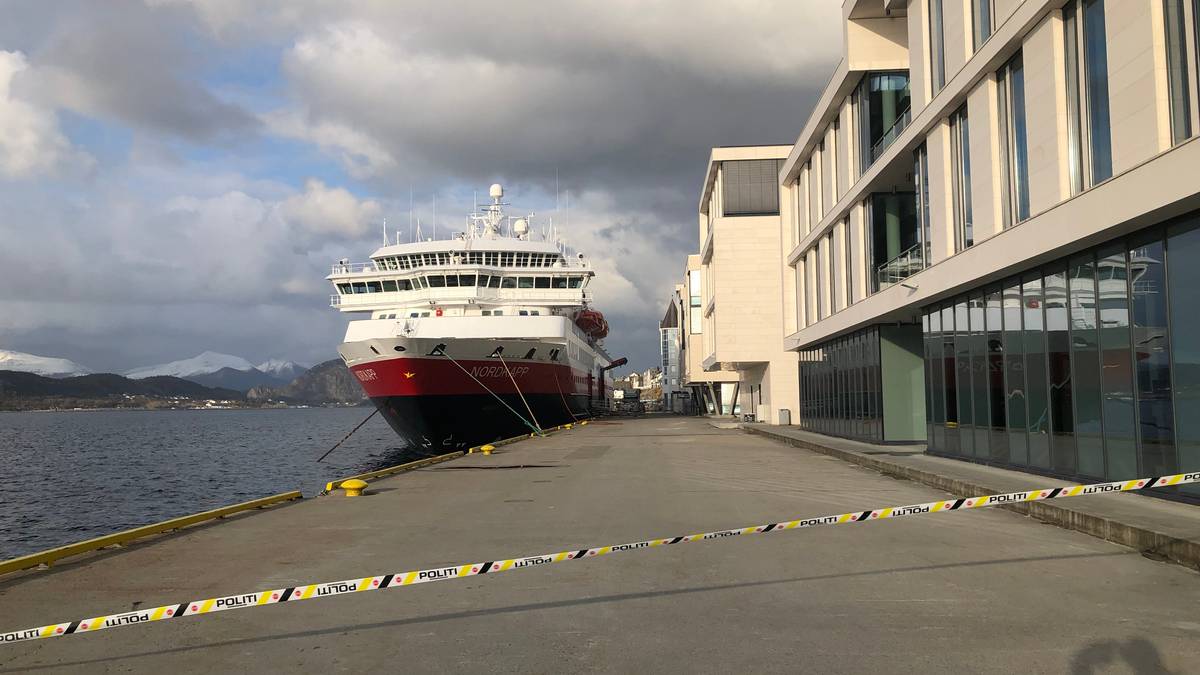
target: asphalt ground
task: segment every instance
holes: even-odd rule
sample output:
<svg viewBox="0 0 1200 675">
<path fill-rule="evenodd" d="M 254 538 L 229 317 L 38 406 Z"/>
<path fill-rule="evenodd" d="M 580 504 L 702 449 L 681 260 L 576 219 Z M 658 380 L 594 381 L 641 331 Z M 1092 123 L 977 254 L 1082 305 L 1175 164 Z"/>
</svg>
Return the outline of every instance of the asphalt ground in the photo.
<svg viewBox="0 0 1200 675">
<path fill-rule="evenodd" d="M 1200 673 L 1200 574 L 1095 538 L 993 508 L 662 547 L 459 580 L 178 619 L 75 636 L 0 646 L 0 672 L 543 672 L 1096 673 Z M 736 430 L 718 430 L 698 418 L 651 417 L 598 423 L 379 481 L 365 498 L 330 496 L 252 514 L 0 581 L 0 632 L 176 602 L 294 585 L 561 551 L 946 498 L 947 494 Z"/>
</svg>

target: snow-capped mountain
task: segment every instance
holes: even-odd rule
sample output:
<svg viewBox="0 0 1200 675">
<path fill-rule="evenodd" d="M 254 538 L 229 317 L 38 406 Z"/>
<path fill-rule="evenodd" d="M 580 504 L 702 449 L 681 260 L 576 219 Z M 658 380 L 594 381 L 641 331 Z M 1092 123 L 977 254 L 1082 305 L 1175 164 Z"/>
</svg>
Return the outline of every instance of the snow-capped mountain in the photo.
<svg viewBox="0 0 1200 675">
<path fill-rule="evenodd" d="M 278 359 L 271 359 L 255 366 L 257 369 L 262 372 L 284 381 L 289 382 L 308 370 L 306 366 L 290 361 Z"/>
<path fill-rule="evenodd" d="M 173 376 L 183 378 L 199 375 L 211 374 L 226 368 L 239 371 L 246 371 L 255 370 L 255 366 L 244 358 L 210 351 L 206 351 L 194 357 L 162 364 L 134 369 L 124 373 L 128 378 L 139 379 L 157 376 Z"/>
<path fill-rule="evenodd" d="M 6 350 L 0 350 L 0 370 L 27 372 L 48 377 L 61 378 L 91 374 L 92 370 L 67 359 L 41 356 Z"/>
</svg>

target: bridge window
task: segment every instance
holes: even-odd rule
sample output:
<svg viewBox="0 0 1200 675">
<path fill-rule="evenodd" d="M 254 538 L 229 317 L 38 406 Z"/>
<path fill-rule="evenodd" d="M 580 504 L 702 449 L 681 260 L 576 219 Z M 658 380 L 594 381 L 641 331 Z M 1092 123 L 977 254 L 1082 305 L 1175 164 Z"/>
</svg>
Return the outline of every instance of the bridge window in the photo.
<svg viewBox="0 0 1200 675">
<path fill-rule="evenodd" d="M 408 279 L 397 279 L 398 290 L 403 291 L 409 291 L 413 289 L 412 281 Z"/>
<path fill-rule="evenodd" d="M 384 293 L 385 292 L 395 292 L 398 290 L 396 280 L 384 280 L 382 283 Z"/>
<path fill-rule="evenodd" d="M 500 288 L 501 281 L 502 277 L 498 276 L 491 276 L 488 286 L 490 288 Z"/>
<path fill-rule="evenodd" d="M 429 287 L 438 288 L 446 287 L 446 278 L 442 275 L 432 275 L 427 277 L 426 278 L 426 282 Z"/>
<path fill-rule="evenodd" d="M 518 313 L 519 316 L 528 316 L 528 314 L 529 314 L 527 310 L 519 310 Z"/>
<path fill-rule="evenodd" d="M 352 289 L 351 285 L 347 283 L 348 284 L 337 284 L 337 288 L 340 294 L 348 294 L 352 293 Z"/>
<path fill-rule="evenodd" d="M 525 289 L 534 288 L 534 282 L 532 277 L 518 277 L 518 288 Z"/>
<path fill-rule="evenodd" d="M 458 275 L 446 275 L 446 287 L 459 287 L 459 279 Z"/>
<path fill-rule="evenodd" d="M 514 254 L 510 252 L 500 253 L 500 266 L 513 266 Z"/>
<path fill-rule="evenodd" d="M 472 287 L 476 285 L 476 275 L 460 275 L 460 286 L 468 287 Z"/>
<path fill-rule="evenodd" d="M 540 276 L 535 278 L 535 287 L 541 289 L 547 289 L 551 287 L 550 277 Z"/>
<path fill-rule="evenodd" d="M 493 316 L 503 316 L 503 310 L 494 310 L 493 312 Z"/>
<path fill-rule="evenodd" d="M 557 276 L 553 278 L 553 288 L 558 289 L 566 289 L 568 286 L 568 278 L 566 277 Z"/>
<path fill-rule="evenodd" d="M 504 277 L 502 281 L 502 288 L 509 289 L 517 287 L 517 279 L 514 277 Z"/>
<path fill-rule="evenodd" d="M 382 292 L 382 286 L 381 282 L 377 281 L 367 282 L 367 291 L 370 293 L 375 293 Z"/>
</svg>

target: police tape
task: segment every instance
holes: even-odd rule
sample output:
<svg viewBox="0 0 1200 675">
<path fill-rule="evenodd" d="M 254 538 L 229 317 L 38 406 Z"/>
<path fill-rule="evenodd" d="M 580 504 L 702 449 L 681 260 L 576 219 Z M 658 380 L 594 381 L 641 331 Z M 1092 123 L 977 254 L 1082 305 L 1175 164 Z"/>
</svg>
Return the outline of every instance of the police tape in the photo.
<svg viewBox="0 0 1200 675">
<path fill-rule="evenodd" d="M 255 592 L 193 601 L 110 615 L 105 615 L 0 634 L 0 643 L 10 643 L 75 634 L 90 633 L 106 629 L 235 609 L 239 609 L 468 577 L 607 555 L 612 553 L 755 534 L 763 534 L 810 527 L 859 523 L 914 515 L 938 513 L 1097 494 L 1123 492 L 1200 482 L 1200 471 L 1153 478 L 1042 489 L 1020 492 L 939 501 L 803 519 L 595 548 L 588 548 L 527 557 L 450 566 Z"/>
</svg>

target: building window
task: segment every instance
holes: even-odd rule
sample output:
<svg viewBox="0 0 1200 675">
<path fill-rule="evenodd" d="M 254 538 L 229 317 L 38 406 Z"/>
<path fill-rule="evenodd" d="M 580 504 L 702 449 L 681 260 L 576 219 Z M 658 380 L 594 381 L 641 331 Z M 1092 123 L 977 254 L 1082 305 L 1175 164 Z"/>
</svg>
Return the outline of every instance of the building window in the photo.
<svg viewBox="0 0 1200 675">
<path fill-rule="evenodd" d="M 918 224 L 918 237 L 920 245 L 921 263 L 922 268 L 927 267 L 931 261 L 931 248 L 930 237 L 931 233 L 930 200 L 928 170 L 928 155 L 926 146 L 923 144 L 914 151 L 914 180 L 916 188 L 916 208 Z"/>
<path fill-rule="evenodd" d="M 821 216 L 820 211 L 820 201 L 818 179 L 818 175 L 814 170 L 811 157 L 806 164 L 807 186 L 808 220 L 806 227 L 806 231 L 812 231 L 820 221 Z"/>
<path fill-rule="evenodd" d="M 973 27 L 973 45 L 975 50 L 985 43 L 993 32 L 994 14 L 993 0 L 971 0 Z"/>
<path fill-rule="evenodd" d="M 689 312 L 688 321 L 690 334 L 700 334 L 702 329 L 701 286 L 701 275 L 699 271 L 693 271 L 688 273 L 689 279 Z"/>
<path fill-rule="evenodd" d="M 1112 174 L 1112 165 L 1104 2 L 1100 0 L 1075 0 L 1063 8 L 1068 117 L 1070 174 L 1074 193 L 1108 179 Z"/>
<path fill-rule="evenodd" d="M 950 116 L 952 179 L 952 197 L 954 213 L 955 237 L 956 250 L 963 250 L 973 245 L 972 205 L 971 198 L 971 176 L 968 111 L 965 105 Z"/>
<path fill-rule="evenodd" d="M 845 306 L 848 307 L 853 303 L 853 289 L 854 283 L 853 262 L 851 229 L 849 217 L 843 221 L 843 252 L 845 263 L 845 272 L 844 277 L 845 291 L 844 298 Z"/>
<path fill-rule="evenodd" d="M 943 0 L 929 0 L 930 59 L 931 87 L 931 93 L 935 94 L 943 88 L 945 83 L 945 47 L 943 23 Z"/>
<path fill-rule="evenodd" d="M 721 163 L 722 180 L 722 216 L 779 215 L 779 189 L 778 174 L 783 160 L 768 159 L 766 160 L 730 160 Z"/>
<path fill-rule="evenodd" d="M 860 173 L 865 172 L 907 126 L 910 120 L 910 99 L 909 76 L 906 71 L 869 73 L 864 76 L 857 95 L 860 157 Z"/>
<path fill-rule="evenodd" d="M 1164 13 L 1170 104 L 1171 127 L 1173 144 L 1177 144 L 1190 137 L 1192 132 L 1192 118 L 1189 67 L 1188 12 L 1194 13 L 1200 7 L 1200 0 L 1193 0 L 1190 8 L 1186 0 L 1164 0 Z M 1192 42 L 1193 49 L 1197 43 Z"/>
<path fill-rule="evenodd" d="M 1002 154 L 1002 170 L 1005 189 L 1002 195 L 1004 226 L 1008 227 L 1029 218 L 1028 155 L 1023 62 L 1020 53 L 998 71 L 997 77 Z"/>
<path fill-rule="evenodd" d="M 835 245 L 834 232 L 831 231 L 825 238 L 825 246 L 828 252 L 829 261 L 828 270 L 828 292 L 830 299 L 829 313 L 833 314 L 839 309 L 838 304 L 838 295 L 836 284 L 842 273 L 842 258 L 841 254 Z"/>
<path fill-rule="evenodd" d="M 883 419 L 881 365 L 878 328 L 873 327 L 850 335 L 841 337 L 799 353 L 799 381 L 800 403 L 798 426 L 810 431 L 871 441 L 883 441 Z"/>
</svg>

